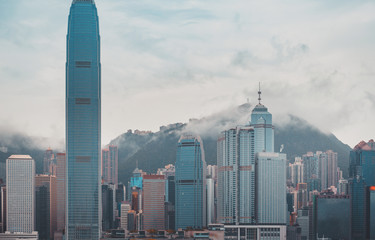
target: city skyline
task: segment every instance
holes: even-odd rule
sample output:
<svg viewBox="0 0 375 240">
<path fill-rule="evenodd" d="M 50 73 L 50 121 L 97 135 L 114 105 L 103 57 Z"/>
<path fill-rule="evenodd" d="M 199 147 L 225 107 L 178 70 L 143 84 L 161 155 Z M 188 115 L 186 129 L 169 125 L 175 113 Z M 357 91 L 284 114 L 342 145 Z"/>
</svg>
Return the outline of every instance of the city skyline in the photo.
<svg viewBox="0 0 375 240">
<path fill-rule="evenodd" d="M 370 29 L 375 20 L 373 13 L 375 6 L 374 2 L 362 1 L 355 3 L 348 1 L 321 2 L 291 1 L 287 4 L 272 2 L 268 4 L 238 2 L 234 4 L 222 2 L 188 2 L 163 4 L 156 2 L 121 2 L 116 0 L 111 2 L 97 1 L 103 28 L 103 75 L 107 80 L 103 87 L 103 145 L 128 129 L 141 129 L 157 131 L 159 126 L 176 122 L 187 122 L 189 118 L 200 118 L 240 104 L 250 97 L 250 103 L 256 104 L 257 82 L 262 82 L 265 104 L 269 106 L 277 119 L 280 112 L 296 114 L 325 131 L 332 131 L 338 138 L 352 147 L 363 139 L 371 139 L 371 122 L 375 113 L 366 109 L 372 109 L 375 103 L 375 95 L 368 90 L 374 87 L 372 64 L 374 60 L 372 54 L 374 35 Z M 0 51 L 5 54 L 0 63 L 0 102 L 4 102 L 0 128 L 1 132 L 16 131 L 39 137 L 46 137 L 53 142 L 61 143 L 64 136 L 64 114 L 63 91 L 66 20 L 70 1 L 52 1 L 46 2 L 3 2 L 0 12 L 0 35 Z M 23 107 L 31 99 L 39 108 Z M 18 116 L 22 113 L 31 116 L 26 120 Z M 23 71 L 18 71 L 19 66 L 24 66 Z M 169 101 L 176 98 L 180 101 Z"/>
</svg>

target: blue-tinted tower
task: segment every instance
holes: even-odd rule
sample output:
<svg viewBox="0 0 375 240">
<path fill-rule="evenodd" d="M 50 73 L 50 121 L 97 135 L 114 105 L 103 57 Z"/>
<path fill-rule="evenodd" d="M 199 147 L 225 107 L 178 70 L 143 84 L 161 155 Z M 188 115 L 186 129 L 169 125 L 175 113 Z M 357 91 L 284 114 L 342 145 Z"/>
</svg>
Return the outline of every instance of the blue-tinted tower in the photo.
<svg viewBox="0 0 375 240">
<path fill-rule="evenodd" d="M 274 152 L 274 127 L 272 124 L 272 114 L 268 112 L 268 110 L 261 102 L 261 92 L 259 88 L 258 95 L 259 93 L 259 99 L 258 97 L 259 102 L 254 108 L 251 114 L 250 126 L 254 127 L 255 137 L 255 144 L 254 149 L 255 153 L 262 152 Z"/>
<path fill-rule="evenodd" d="M 100 239 L 101 209 L 101 191 L 100 187 L 101 169 L 100 159 L 101 137 L 101 76 L 100 53 L 100 42 L 97 9 L 93 0 L 73 0 L 70 10 L 68 26 L 67 41 L 66 84 L 66 187 L 66 239 Z"/>
<path fill-rule="evenodd" d="M 203 143 L 199 137 L 186 135 L 181 137 L 178 143 L 176 164 L 175 169 L 175 205 L 175 225 L 176 229 L 180 228 L 185 229 L 188 227 L 192 227 L 194 229 L 202 229 L 206 224 L 206 165 L 203 147 Z"/>
</svg>

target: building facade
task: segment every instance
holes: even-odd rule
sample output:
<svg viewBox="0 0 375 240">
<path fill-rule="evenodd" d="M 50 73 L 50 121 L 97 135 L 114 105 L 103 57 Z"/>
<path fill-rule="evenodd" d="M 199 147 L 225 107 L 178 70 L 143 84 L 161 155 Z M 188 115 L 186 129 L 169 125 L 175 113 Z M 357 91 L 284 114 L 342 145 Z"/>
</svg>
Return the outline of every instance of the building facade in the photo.
<svg viewBox="0 0 375 240">
<path fill-rule="evenodd" d="M 258 152 L 256 156 L 256 207 L 257 224 L 277 224 L 281 225 L 287 223 L 286 180 L 286 154 L 263 152 Z"/>
<path fill-rule="evenodd" d="M 101 212 L 101 157 L 101 78 L 100 45 L 99 26 L 96 6 L 93 0 L 73 0 L 70 10 L 68 26 L 67 41 L 66 86 L 66 187 L 66 239 L 100 239 L 101 218 Z"/>
<path fill-rule="evenodd" d="M 50 175 L 36 175 L 35 179 L 36 199 L 36 231 L 38 231 L 39 237 L 41 239 L 53 239 L 54 233 L 57 229 L 57 220 L 56 215 L 57 211 L 56 186 L 56 176 Z"/>
<path fill-rule="evenodd" d="M 35 229 L 35 164 L 33 159 L 28 155 L 11 155 L 6 161 L 6 186 L 7 192 L 6 196 L 7 208 L 6 214 L 7 224 L 7 231 L 12 232 L 32 233 Z"/>
<path fill-rule="evenodd" d="M 253 224 L 256 222 L 255 213 L 255 169 L 254 140 L 254 128 L 249 126 L 228 129 L 220 134 L 217 144 L 218 184 L 218 222 L 225 224 Z"/>
<path fill-rule="evenodd" d="M 144 175 L 143 178 L 143 226 L 144 230 L 154 229 L 159 230 L 165 230 L 165 218 L 164 220 L 165 210 L 164 208 L 165 204 L 165 175 Z"/>
<path fill-rule="evenodd" d="M 62 233 L 65 229 L 65 214 L 66 200 L 65 202 L 66 196 L 66 188 L 65 190 L 66 182 L 65 174 L 66 168 L 66 154 L 64 153 L 57 153 L 56 156 L 56 166 L 57 164 L 56 173 L 56 227 L 57 231 Z"/>
<path fill-rule="evenodd" d="M 102 178 L 103 182 L 108 184 L 109 183 L 113 184 L 117 186 L 118 184 L 118 147 L 113 145 L 111 145 L 107 148 L 102 150 Z"/>
<path fill-rule="evenodd" d="M 178 141 L 176 165 L 175 168 L 175 188 L 176 186 L 175 199 L 176 203 L 175 208 L 175 227 L 185 229 L 189 227 L 196 229 L 200 229 L 204 227 L 206 223 L 206 166 L 203 143 L 199 136 L 183 135 Z"/>
</svg>

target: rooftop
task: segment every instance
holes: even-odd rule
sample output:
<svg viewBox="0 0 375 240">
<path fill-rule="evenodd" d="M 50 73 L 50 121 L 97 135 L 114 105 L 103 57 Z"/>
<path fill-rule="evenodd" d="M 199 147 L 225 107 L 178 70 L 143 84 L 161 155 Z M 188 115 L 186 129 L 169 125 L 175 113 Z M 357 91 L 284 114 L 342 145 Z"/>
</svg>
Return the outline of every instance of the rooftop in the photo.
<svg viewBox="0 0 375 240">
<path fill-rule="evenodd" d="M 12 155 L 7 159 L 31 159 L 33 158 L 29 155 Z"/>
</svg>

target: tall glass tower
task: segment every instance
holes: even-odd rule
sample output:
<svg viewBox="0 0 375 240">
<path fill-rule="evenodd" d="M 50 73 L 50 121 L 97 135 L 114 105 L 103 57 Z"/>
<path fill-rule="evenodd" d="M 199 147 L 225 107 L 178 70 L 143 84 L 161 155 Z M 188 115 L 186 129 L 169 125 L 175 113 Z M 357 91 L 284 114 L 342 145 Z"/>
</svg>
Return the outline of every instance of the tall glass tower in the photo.
<svg viewBox="0 0 375 240">
<path fill-rule="evenodd" d="M 70 10 L 68 26 L 67 41 L 66 84 L 66 187 L 66 239 L 100 239 L 100 222 L 101 202 L 100 180 L 101 170 L 100 159 L 101 137 L 101 76 L 100 53 L 100 41 L 97 10 L 93 0 L 73 0 Z"/>
<path fill-rule="evenodd" d="M 268 112 L 268 110 L 261 102 L 261 92 L 259 87 L 258 95 L 259 93 L 259 99 L 258 97 L 259 102 L 254 108 L 252 112 L 251 117 L 250 126 L 254 127 L 255 137 L 256 141 L 255 142 L 255 153 L 262 152 L 274 152 L 274 127 L 272 124 L 272 114 Z"/>
<path fill-rule="evenodd" d="M 189 227 L 196 229 L 200 229 L 206 226 L 206 166 L 203 143 L 199 136 L 183 135 L 178 142 L 175 176 L 175 188 L 176 186 L 175 199 L 176 203 L 175 208 L 175 225 L 176 229 L 180 228 L 185 229 Z"/>
</svg>

